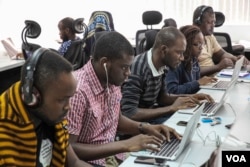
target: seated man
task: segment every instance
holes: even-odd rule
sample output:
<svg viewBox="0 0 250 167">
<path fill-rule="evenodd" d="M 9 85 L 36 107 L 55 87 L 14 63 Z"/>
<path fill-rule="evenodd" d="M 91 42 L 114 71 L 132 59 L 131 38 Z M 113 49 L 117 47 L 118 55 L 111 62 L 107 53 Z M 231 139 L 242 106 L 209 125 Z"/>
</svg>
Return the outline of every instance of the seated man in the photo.
<svg viewBox="0 0 250 167">
<path fill-rule="evenodd" d="M 66 17 L 59 21 L 58 26 L 60 38 L 62 40 L 61 45 L 58 50 L 59 53 L 64 56 L 64 55 L 67 51 L 67 50 L 70 46 L 72 41 L 80 39 L 77 35 L 76 37 L 76 33 L 73 27 L 73 25 L 74 19 L 70 17 Z"/>
<path fill-rule="evenodd" d="M 185 95 L 186 97 L 179 97 L 184 95 L 171 95 L 166 92 L 165 85 L 165 81 L 164 83 L 167 68 L 175 69 L 184 59 L 183 54 L 186 48 L 186 41 L 185 37 L 177 28 L 173 27 L 165 27 L 159 31 L 156 37 L 155 42 L 152 49 L 148 51 L 136 56 L 134 61 L 131 67 L 131 74 L 122 86 L 122 98 L 121 102 L 123 115 L 124 115 L 134 120 L 141 121 L 146 121 L 150 123 L 157 124 L 163 123 L 166 119 L 170 117 L 172 113 L 176 111 L 181 108 L 193 107 L 199 102 L 198 100 L 206 99 L 209 101 L 214 101 L 210 96 L 205 94 Z"/>
<path fill-rule="evenodd" d="M 124 152 L 138 151 L 142 149 L 149 149 L 157 151 L 160 150 L 151 144 L 159 146 L 163 140 L 169 140 L 169 134 L 174 134 L 177 138 L 181 138 L 174 129 L 163 125 L 149 125 L 131 120 L 121 114 L 120 109 L 120 105 L 121 93 L 120 86 L 128 76 L 130 73 L 130 66 L 134 58 L 134 52 L 133 48 L 127 39 L 118 32 L 113 31 L 102 33 L 95 43 L 93 57 L 89 60 L 87 64 L 75 72 L 75 76 L 78 81 L 77 91 L 70 100 L 71 108 L 68 114 L 70 139 L 73 148 L 80 159 L 86 159 L 96 166 L 117 166 L 126 158 Z M 126 140 L 114 141 L 117 131 L 122 133 L 136 136 Z M 141 133 L 145 133 L 150 135 L 136 135 Z"/>
<path fill-rule="evenodd" d="M 225 68 L 232 67 L 233 67 L 238 58 L 242 57 L 241 56 L 237 56 L 237 57 L 225 51 L 218 43 L 216 39 L 213 34 L 213 32 L 215 24 L 215 14 L 212 7 L 210 6 L 200 5 L 202 6 L 197 7 L 194 12 L 193 15 L 193 25 L 195 25 L 199 27 L 205 37 L 205 44 L 202 51 L 201 55 L 199 57 L 199 63 L 201 67 L 201 76 L 204 76 L 213 75 L 218 72 Z M 247 59 L 246 62 L 244 63 L 247 63 Z"/>
<path fill-rule="evenodd" d="M 0 96 L 0 134 L 1 138 L 0 143 L 0 166 L 25 166 L 23 167 L 51 166 L 64 167 L 62 166 L 77 167 L 90 167 L 91 165 L 79 160 L 72 148 L 68 143 L 68 138 L 67 121 L 64 117 L 69 108 L 69 97 L 75 93 L 76 85 L 76 81 L 72 73 L 73 70 L 71 64 L 63 58 L 58 53 L 42 48 L 40 48 L 26 61 L 21 70 L 21 81 L 14 84 Z"/>
</svg>

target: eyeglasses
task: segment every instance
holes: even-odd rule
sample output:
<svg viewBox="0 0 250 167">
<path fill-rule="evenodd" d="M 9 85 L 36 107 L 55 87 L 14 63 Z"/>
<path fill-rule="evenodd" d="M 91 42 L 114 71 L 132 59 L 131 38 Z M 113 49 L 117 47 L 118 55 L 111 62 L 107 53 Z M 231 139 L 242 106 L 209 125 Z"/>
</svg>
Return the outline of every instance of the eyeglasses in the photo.
<svg viewBox="0 0 250 167">
<path fill-rule="evenodd" d="M 202 47 L 202 49 L 205 45 L 205 43 L 193 43 L 193 46 L 200 48 Z"/>
</svg>

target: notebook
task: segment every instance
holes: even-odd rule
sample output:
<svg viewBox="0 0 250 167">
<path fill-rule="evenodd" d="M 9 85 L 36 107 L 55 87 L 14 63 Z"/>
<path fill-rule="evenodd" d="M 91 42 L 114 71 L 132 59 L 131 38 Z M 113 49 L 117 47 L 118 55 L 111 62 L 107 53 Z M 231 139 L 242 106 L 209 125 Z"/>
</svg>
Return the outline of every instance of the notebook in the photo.
<svg viewBox="0 0 250 167">
<path fill-rule="evenodd" d="M 235 64 L 235 65 L 232 76 L 230 81 L 219 80 L 218 82 L 209 84 L 207 85 L 201 85 L 200 88 L 209 89 L 215 89 L 226 90 L 230 84 L 235 84 L 237 81 L 238 80 L 242 65 L 243 65 L 244 60 L 244 56 L 242 56 Z"/>
<path fill-rule="evenodd" d="M 149 157 L 159 159 L 176 160 L 179 156 L 181 154 L 191 141 L 195 131 L 199 122 L 200 117 L 204 107 L 204 104 L 203 104 L 199 106 L 199 107 L 192 117 L 190 119 L 188 122 L 184 132 L 183 136 L 181 140 L 175 139 L 177 138 L 172 138 L 170 142 L 165 142 L 162 146 L 160 151 L 158 152 L 154 152 L 147 150 L 140 151 L 136 152 L 132 152 L 131 155 L 141 157 Z"/>
<path fill-rule="evenodd" d="M 229 94 L 229 93 L 233 87 L 234 85 L 232 81 L 229 85 L 229 86 L 224 92 L 219 101 L 215 101 L 215 103 L 207 102 L 202 102 L 204 103 L 204 107 L 203 111 L 201 115 L 204 116 L 211 116 L 215 115 L 218 110 L 223 106 Z M 182 109 L 178 110 L 179 113 L 188 114 L 194 114 L 198 108 L 199 106 L 198 104 L 196 107 L 188 109 Z"/>
</svg>

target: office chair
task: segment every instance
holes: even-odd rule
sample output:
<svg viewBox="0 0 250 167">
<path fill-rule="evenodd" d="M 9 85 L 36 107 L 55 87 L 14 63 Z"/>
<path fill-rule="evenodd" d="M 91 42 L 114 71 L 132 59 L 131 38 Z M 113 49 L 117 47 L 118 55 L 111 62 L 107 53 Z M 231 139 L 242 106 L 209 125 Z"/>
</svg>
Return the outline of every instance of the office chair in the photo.
<svg viewBox="0 0 250 167">
<path fill-rule="evenodd" d="M 21 35 L 22 41 L 22 52 L 25 59 L 26 60 L 32 55 L 35 50 L 41 47 L 41 46 L 36 44 L 30 43 L 27 41 L 27 37 L 30 38 L 36 38 L 40 35 L 41 31 L 41 27 L 40 26 L 37 22 L 30 20 L 25 20 L 25 25 L 26 25 L 22 31 Z"/>
<path fill-rule="evenodd" d="M 243 45 L 232 45 L 232 42 L 229 34 L 225 32 L 215 32 L 213 33 L 218 42 L 224 50 L 232 54 L 237 56 L 238 55 L 244 54 L 244 49 L 245 49 Z M 225 21 L 225 17 L 223 13 L 221 12 L 215 12 L 216 21 L 215 23 L 215 27 L 219 27 L 222 26 Z"/>
<path fill-rule="evenodd" d="M 142 29 L 137 31 L 136 34 L 135 40 L 136 44 L 136 56 L 144 51 L 142 46 L 145 44 L 141 43 L 146 41 L 145 36 L 145 32 L 149 30 L 156 30 L 157 32 L 161 29 L 153 29 L 153 27 L 151 26 L 158 24 L 162 21 L 162 14 L 158 11 L 145 11 L 142 15 L 142 20 L 144 25 L 146 25 L 146 29 Z"/>
<path fill-rule="evenodd" d="M 76 70 L 83 66 L 88 60 L 86 57 L 85 52 L 84 54 L 85 41 L 88 33 L 87 26 L 83 21 L 84 21 L 84 18 L 79 18 L 75 20 L 73 24 L 73 29 L 74 29 L 76 33 L 83 33 L 83 38 L 76 40 L 72 41 L 71 44 L 64 55 L 64 58 L 68 60 L 68 61 L 72 63 L 74 71 L 75 70 Z"/>
<path fill-rule="evenodd" d="M 83 23 L 84 18 L 79 18 L 74 21 L 73 25 L 72 25 L 76 33 L 84 33 L 83 38 L 78 40 L 72 41 L 71 45 L 69 47 L 64 55 L 64 58 L 68 60 L 73 66 L 74 71 L 75 70 L 83 66 L 87 61 L 85 58 L 84 49 L 85 40 L 88 32 L 87 29 L 87 25 Z M 30 20 L 25 20 L 26 25 L 22 31 L 22 50 L 25 60 L 26 60 L 32 55 L 35 50 L 41 47 L 41 46 L 36 44 L 30 43 L 28 43 L 27 38 L 36 38 L 40 35 L 41 31 L 41 27 L 40 26 L 37 22 Z M 55 52 L 59 52 L 57 50 L 49 48 Z"/>
<path fill-rule="evenodd" d="M 232 45 L 231 39 L 229 34 L 225 32 L 214 32 L 214 36 L 215 36 L 218 42 L 224 50 L 234 55 L 239 55 L 244 54 L 244 49 L 245 49 L 243 45 Z"/>
<path fill-rule="evenodd" d="M 157 34 L 158 32 L 159 31 L 152 29 L 154 30 L 149 30 L 145 32 L 145 37 L 140 41 L 139 48 L 139 52 L 141 53 L 147 51 L 152 48 L 153 45 Z"/>
<path fill-rule="evenodd" d="M 96 39 L 95 36 L 96 32 L 105 31 L 115 31 L 112 14 L 110 12 L 106 11 L 93 11 L 91 15 L 89 20 L 88 27 L 88 32 L 86 40 L 86 45 L 84 49 L 87 59 L 89 59 L 91 55 L 93 50 L 93 45 L 94 47 Z"/>
<path fill-rule="evenodd" d="M 216 12 L 218 11 L 214 12 L 215 14 L 216 22 L 215 23 L 215 27 L 219 27 L 223 25 L 225 21 L 225 15 L 221 12 Z"/>
</svg>

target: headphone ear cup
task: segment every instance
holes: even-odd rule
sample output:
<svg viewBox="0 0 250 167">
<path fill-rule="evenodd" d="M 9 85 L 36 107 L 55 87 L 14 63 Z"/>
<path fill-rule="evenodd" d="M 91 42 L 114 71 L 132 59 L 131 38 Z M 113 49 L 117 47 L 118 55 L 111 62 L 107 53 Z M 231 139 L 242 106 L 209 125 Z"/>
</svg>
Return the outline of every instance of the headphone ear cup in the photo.
<svg viewBox="0 0 250 167">
<path fill-rule="evenodd" d="M 195 21 L 196 26 L 197 25 L 201 25 L 200 17 L 198 17 Z"/>
<path fill-rule="evenodd" d="M 32 93 L 31 96 L 31 100 L 28 104 L 28 102 L 25 103 L 29 106 L 35 106 L 39 105 L 40 102 L 41 104 L 41 96 L 37 89 L 33 87 Z M 24 95 L 22 96 L 23 98 L 24 100 Z"/>
<path fill-rule="evenodd" d="M 31 106 L 36 106 L 38 104 L 38 100 L 35 94 L 33 92 L 32 95 L 32 101 L 26 105 Z"/>
</svg>

